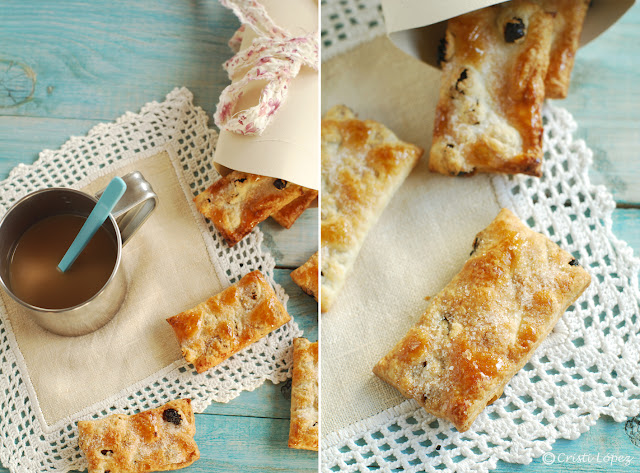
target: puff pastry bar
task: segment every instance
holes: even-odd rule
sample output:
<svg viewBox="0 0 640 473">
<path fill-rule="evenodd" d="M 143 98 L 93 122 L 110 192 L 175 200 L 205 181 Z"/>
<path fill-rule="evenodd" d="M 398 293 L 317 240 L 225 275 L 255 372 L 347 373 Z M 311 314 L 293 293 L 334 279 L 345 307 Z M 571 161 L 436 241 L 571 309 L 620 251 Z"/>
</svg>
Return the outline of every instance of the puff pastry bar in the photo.
<svg viewBox="0 0 640 473">
<path fill-rule="evenodd" d="M 360 121 L 346 106 L 336 106 L 327 113 L 321 124 L 322 193 L 321 204 L 321 308 L 323 312 L 328 310 L 342 287 L 369 230 L 373 226 L 393 195 L 417 163 L 423 152 L 419 147 L 400 141 L 388 128 L 372 120 Z"/>
<path fill-rule="evenodd" d="M 289 229 L 297 219 L 310 205 L 318 196 L 318 191 L 311 189 L 304 188 L 303 194 L 285 206 L 275 213 L 270 216 L 282 226 Z"/>
<path fill-rule="evenodd" d="M 97 420 L 78 422 L 79 444 L 89 462 L 88 473 L 138 473 L 156 471 L 174 470 L 188 466 L 198 459 L 200 455 L 197 445 L 194 440 L 195 430 L 194 416 L 189 398 L 172 401 L 158 408 L 131 415 L 116 414 Z"/>
<path fill-rule="evenodd" d="M 318 274 L 319 270 L 318 263 L 318 252 L 316 252 L 303 265 L 291 272 L 291 277 L 296 284 L 306 293 L 314 297 L 317 302 L 318 300 Z"/>
<path fill-rule="evenodd" d="M 219 179 L 205 191 L 196 196 L 194 201 L 199 212 L 211 221 L 230 246 L 234 245 L 247 235 L 258 224 L 288 204 L 302 195 L 306 188 L 283 180 L 237 171 L 233 171 L 226 176 Z"/>
<path fill-rule="evenodd" d="M 554 15 L 554 23 L 549 65 L 545 81 L 545 94 L 547 98 L 559 99 L 567 97 L 576 52 L 578 48 L 580 35 L 586 14 L 589 7 L 590 0 L 539 0 L 544 9 Z"/>
<path fill-rule="evenodd" d="M 318 426 L 319 422 L 318 403 L 318 342 L 311 343 L 306 338 L 296 338 L 293 342 L 293 368 L 291 398 L 291 417 L 288 447 L 297 449 L 318 450 Z"/>
<path fill-rule="evenodd" d="M 217 365 L 231 356 L 289 321 L 290 317 L 265 278 L 260 271 L 253 271 L 243 277 L 240 281 L 195 307 L 167 319 L 174 331 L 180 344 L 184 358 L 195 366 L 196 370 L 201 373 Z"/>
<path fill-rule="evenodd" d="M 503 209 L 492 223 L 475 238 L 473 254 L 452 281 L 432 300 L 421 318 L 392 350 L 378 362 L 373 371 L 378 376 L 395 387 L 405 396 L 414 399 L 433 415 L 451 421 L 459 431 L 466 431 L 487 404 L 498 398 L 507 382 L 523 367 L 568 307 L 577 299 L 590 283 L 590 276 L 573 257 L 546 237 L 529 229 L 510 210 Z"/>
<path fill-rule="evenodd" d="M 449 20 L 447 26 L 439 100 L 437 106 L 429 164 L 430 170 L 448 175 L 469 174 L 479 172 L 522 173 L 537 176 L 541 175 L 543 129 L 541 107 L 545 96 L 544 81 L 547 73 L 553 28 L 553 16 L 535 3 L 525 0 L 514 0 L 509 2 L 475 11 Z"/>
</svg>

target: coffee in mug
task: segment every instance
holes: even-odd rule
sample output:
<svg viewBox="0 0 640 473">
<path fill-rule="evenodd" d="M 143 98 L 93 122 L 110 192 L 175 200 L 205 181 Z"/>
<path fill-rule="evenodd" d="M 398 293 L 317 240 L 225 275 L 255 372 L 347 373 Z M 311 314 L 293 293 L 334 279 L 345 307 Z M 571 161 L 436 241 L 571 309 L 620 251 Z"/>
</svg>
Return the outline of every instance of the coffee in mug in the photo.
<svg viewBox="0 0 640 473">
<path fill-rule="evenodd" d="M 46 309 L 60 309 L 73 307 L 86 301 L 100 291 L 110 278 L 117 260 L 117 245 L 103 226 L 99 229 L 71 267 L 65 272 L 60 271 L 57 266 L 85 222 L 87 217 L 71 214 L 60 214 L 43 219 L 27 229 L 19 239 L 12 254 L 9 270 L 9 285 L 15 295 L 30 305 Z"/>
<path fill-rule="evenodd" d="M 127 276 L 120 266 L 123 247 L 143 224 L 156 207 L 158 198 L 151 186 L 138 171 L 122 176 L 128 189 L 79 258 L 63 275 L 56 268 L 102 194 L 92 196 L 78 190 L 63 188 L 47 188 L 34 191 L 16 202 L 0 219 L 0 285 L 15 303 L 13 310 L 31 318 L 44 329 L 62 336 L 78 336 L 88 334 L 102 327 L 114 317 L 124 300 L 127 292 Z"/>
</svg>

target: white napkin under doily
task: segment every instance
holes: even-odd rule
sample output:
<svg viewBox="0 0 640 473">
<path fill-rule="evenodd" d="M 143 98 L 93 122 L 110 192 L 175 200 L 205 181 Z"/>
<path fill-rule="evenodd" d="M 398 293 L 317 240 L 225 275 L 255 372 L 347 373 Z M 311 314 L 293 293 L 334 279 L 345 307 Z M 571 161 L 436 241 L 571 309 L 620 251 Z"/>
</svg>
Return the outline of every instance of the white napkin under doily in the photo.
<svg viewBox="0 0 640 473">
<path fill-rule="evenodd" d="M 202 412 L 212 401 L 227 402 L 244 390 L 254 390 L 267 379 L 277 383 L 287 379 L 291 362 L 290 346 L 293 338 L 302 334 L 294 320 L 206 373 L 199 374 L 182 359 L 178 345 L 165 318 L 195 305 L 257 268 L 267 277 L 284 303 L 288 296 L 273 280 L 274 259 L 261 249 L 262 233 L 257 229 L 231 249 L 196 211 L 191 199 L 218 178 L 212 162 L 218 134 L 208 127 L 207 114 L 194 104 L 191 92 L 184 88 L 172 91 L 162 103 L 153 102 L 144 106 L 139 114 L 126 113 L 114 123 L 97 125 L 85 137 L 73 137 L 57 151 L 44 150 L 33 165 L 18 165 L 0 185 L 0 215 L 25 194 L 40 188 L 54 186 L 86 188 L 91 192 L 105 185 L 110 175 L 140 169 L 159 195 L 159 207 L 123 250 L 122 264 L 129 280 L 129 292 L 120 313 L 102 329 L 83 337 L 69 338 L 49 334 L 12 311 L 11 303 L 0 303 L 0 462 L 13 473 L 83 470 L 87 464 L 77 446 L 76 421 L 120 412 L 129 413 L 157 406 L 178 397 L 191 397 L 195 412 Z"/>
</svg>

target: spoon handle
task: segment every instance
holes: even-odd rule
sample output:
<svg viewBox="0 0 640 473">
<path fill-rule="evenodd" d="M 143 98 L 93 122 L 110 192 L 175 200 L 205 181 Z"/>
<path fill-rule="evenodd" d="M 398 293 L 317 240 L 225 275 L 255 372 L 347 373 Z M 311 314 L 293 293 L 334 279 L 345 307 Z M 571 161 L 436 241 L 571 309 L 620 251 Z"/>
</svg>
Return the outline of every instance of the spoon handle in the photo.
<svg viewBox="0 0 640 473">
<path fill-rule="evenodd" d="M 66 272 L 84 249 L 94 235 L 102 225 L 124 193 L 126 189 L 126 183 L 119 177 L 114 177 L 109 184 L 100 198 L 71 245 L 58 265 L 58 267 L 62 272 Z"/>
</svg>

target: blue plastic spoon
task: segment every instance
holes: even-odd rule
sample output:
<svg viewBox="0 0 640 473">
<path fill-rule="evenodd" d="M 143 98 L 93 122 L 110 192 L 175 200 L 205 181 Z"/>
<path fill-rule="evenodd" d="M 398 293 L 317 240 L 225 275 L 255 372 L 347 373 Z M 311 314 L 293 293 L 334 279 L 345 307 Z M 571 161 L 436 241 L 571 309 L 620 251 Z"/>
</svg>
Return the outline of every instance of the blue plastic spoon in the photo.
<svg viewBox="0 0 640 473">
<path fill-rule="evenodd" d="M 71 245 L 58 265 L 58 267 L 62 272 L 66 272 L 75 261 L 95 234 L 105 221 L 126 190 L 126 183 L 119 177 L 114 177 L 109 184 L 93 209 Z"/>
</svg>

